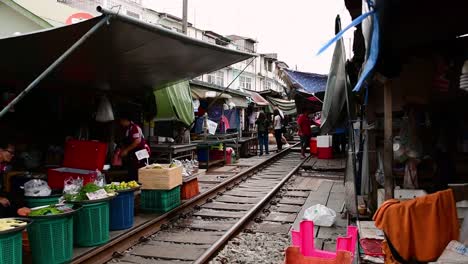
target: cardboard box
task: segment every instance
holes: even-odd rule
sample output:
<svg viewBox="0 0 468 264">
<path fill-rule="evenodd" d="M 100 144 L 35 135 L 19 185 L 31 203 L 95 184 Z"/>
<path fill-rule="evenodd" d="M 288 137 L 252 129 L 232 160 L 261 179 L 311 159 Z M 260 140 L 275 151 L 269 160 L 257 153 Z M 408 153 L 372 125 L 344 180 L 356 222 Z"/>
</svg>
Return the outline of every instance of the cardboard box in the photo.
<svg viewBox="0 0 468 264">
<path fill-rule="evenodd" d="M 141 185 L 141 189 L 146 190 L 170 190 L 182 184 L 182 174 L 183 168 L 180 166 L 169 168 L 169 164 L 161 164 L 162 168 L 160 167 L 154 167 L 154 165 L 149 165 L 138 170 L 138 178 Z"/>
</svg>

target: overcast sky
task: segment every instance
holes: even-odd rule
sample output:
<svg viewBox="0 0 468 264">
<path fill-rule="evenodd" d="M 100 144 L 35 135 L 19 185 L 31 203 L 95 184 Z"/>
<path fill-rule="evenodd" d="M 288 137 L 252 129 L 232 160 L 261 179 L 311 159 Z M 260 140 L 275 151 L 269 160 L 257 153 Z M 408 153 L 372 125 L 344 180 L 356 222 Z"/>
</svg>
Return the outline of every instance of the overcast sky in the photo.
<svg viewBox="0 0 468 264">
<path fill-rule="evenodd" d="M 189 22 L 193 23 L 195 27 L 205 30 L 211 30 L 223 35 L 234 34 L 252 38 L 258 41 L 258 53 L 278 53 L 279 59 L 285 61 L 293 70 L 297 66 L 297 70 L 319 73 L 328 73 L 330 65 L 333 47 L 330 47 L 328 51 L 317 57 L 316 52 L 334 35 L 334 22 L 336 15 L 340 14 L 343 28 L 350 23 L 350 17 L 344 6 L 344 0 L 238 0 L 234 1 L 220 0 L 188 0 L 189 6 L 188 16 Z M 182 17 L 182 0 L 144 0 L 145 5 L 157 11 L 169 13 L 177 16 Z M 350 43 L 348 38 L 345 43 Z M 349 32 L 348 37 L 353 34 Z"/>
</svg>

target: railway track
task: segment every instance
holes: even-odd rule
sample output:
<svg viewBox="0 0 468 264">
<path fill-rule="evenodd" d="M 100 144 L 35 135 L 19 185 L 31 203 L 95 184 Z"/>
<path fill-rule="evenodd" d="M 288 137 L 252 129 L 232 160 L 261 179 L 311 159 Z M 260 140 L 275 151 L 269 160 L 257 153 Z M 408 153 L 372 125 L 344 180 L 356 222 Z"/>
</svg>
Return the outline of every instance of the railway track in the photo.
<svg viewBox="0 0 468 264">
<path fill-rule="evenodd" d="M 234 236 L 253 220 L 296 172 L 303 162 L 299 153 L 292 152 L 291 148 L 274 155 L 260 164 L 253 166 L 229 179 L 206 192 L 186 202 L 176 209 L 123 234 L 106 245 L 95 249 L 75 259 L 71 263 L 105 263 L 110 260 L 118 260 L 126 252 L 150 261 L 149 263 L 206 263 Z"/>
</svg>

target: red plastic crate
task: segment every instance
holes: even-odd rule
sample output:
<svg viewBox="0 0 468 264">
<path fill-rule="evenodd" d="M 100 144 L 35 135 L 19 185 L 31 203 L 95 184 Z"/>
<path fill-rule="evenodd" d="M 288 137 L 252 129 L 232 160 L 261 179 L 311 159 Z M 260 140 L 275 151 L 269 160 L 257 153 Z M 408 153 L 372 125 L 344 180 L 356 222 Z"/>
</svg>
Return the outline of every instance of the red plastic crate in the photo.
<svg viewBox="0 0 468 264">
<path fill-rule="evenodd" d="M 78 178 L 79 177 L 83 178 L 83 184 L 86 184 L 95 180 L 96 176 L 96 170 L 102 170 L 104 166 L 107 153 L 107 144 L 105 143 L 94 141 L 87 141 L 71 140 L 66 143 L 63 166 L 64 167 L 51 169 L 48 170 L 48 183 L 51 189 L 63 189 L 64 185 L 64 180 L 70 177 Z"/>
<path fill-rule="evenodd" d="M 333 154 L 332 147 L 329 147 L 325 148 L 317 148 L 317 155 L 318 159 L 331 159 L 333 158 Z"/>
<path fill-rule="evenodd" d="M 311 154 L 316 155 L 317 153 L 317 139 L 315 138 L 311 138 L 310 143 L 310 152 Z"/>
<path fill-rule="evenodd" d="M 187 200 L 191 198 L 192 198 L 200 193 L 199 188 L 198 179 L 196 178 L 194 178 L 182 184 L 181 193 L 181 199 L 183 200 Z"/>
</svg>

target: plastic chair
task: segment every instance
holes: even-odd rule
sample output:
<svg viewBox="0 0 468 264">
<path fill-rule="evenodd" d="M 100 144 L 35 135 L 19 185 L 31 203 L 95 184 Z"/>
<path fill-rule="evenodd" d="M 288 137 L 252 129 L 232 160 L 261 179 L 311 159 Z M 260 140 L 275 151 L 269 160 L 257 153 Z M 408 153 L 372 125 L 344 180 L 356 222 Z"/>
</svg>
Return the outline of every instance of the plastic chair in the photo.
<svg viewBox="0 0 468 264">
<path fill-rule="evenodd" d="M 300 231 L 291 230 L 293 246 L 296 246 L 300 248 L 301 252 L 304 256 L 308 256 L 324 258 L 336 258 L 336 252 L 333 252 L 316 249 L 314 247 L 314 225 L 313 221 L 303 220 L 300 224 Z M 336 245 L 336 251 L 346 251 L 351 252 L 354 257 L 355 252 L 358 234 L 358 228 L 355 226 L 348 226 L 347 231 L 347 235 L 343 237 L 338 237 Z"/>
</svg>

